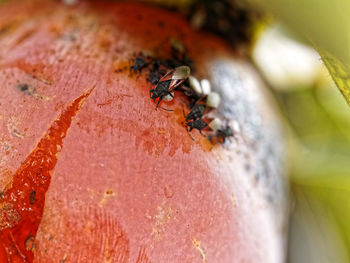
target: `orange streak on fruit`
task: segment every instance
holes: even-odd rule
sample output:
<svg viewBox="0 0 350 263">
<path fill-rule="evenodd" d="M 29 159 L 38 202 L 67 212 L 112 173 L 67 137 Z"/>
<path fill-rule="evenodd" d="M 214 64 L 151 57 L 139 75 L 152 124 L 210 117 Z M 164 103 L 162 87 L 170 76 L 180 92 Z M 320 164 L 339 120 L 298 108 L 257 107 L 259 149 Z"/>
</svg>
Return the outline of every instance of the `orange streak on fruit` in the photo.
<svg viewBox="0 0 350 263">
<path fill-rule="evenodd" d="M 63 144 L 63 140 L 74 117 L 87 97 L 89 96 L 93 89 L 91 89 L 73 101 L 67 107 L 53 123 L 41 139 L 35 148 L 22 164 L 13 177 L 12 182 L 0 196 L 0 254 L 7 255 L 7 262 L 33 262 L 34 239 L 40 222 L 42 217 L 45 200 L 45 195 L 50 183 L 51 173 L 57 162 L 59 153 Z"/>
</svg>

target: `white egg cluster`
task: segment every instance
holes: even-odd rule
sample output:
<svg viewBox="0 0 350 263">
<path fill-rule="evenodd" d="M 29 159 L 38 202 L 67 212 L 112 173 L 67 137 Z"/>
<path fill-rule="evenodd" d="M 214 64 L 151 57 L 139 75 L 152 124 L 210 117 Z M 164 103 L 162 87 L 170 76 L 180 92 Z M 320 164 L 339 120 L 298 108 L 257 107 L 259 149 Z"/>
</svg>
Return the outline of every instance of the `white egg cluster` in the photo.
<svg viewBox="0 0 350 263">
<path fill-rule="evenodd" d="M 193 76 L 189 76 L 189 83 L 191 88 L 195 93 L 197 96 L 201 97 L 206 96 L 206 105 L 209 107 L 213 108 L 217 108 L 220 104 L 221 100 L 220 95 L 216 92 L 212 92 L 211 89 L 211 85 L 208 79 L 202 79 L 201 81 L 197 81 L 199 80 Z"/>
<path fill-rule="evenodd" d="M 215 118 L 207 125 L 214 131 L 219 130 L 222 126 L 222 122 L 219 118 Z"/>
</svg>

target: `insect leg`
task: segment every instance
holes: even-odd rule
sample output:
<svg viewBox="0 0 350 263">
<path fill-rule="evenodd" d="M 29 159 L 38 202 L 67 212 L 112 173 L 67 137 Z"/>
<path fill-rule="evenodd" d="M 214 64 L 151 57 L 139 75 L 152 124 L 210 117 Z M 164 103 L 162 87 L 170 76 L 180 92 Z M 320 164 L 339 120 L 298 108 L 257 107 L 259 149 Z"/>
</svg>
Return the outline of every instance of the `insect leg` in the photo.
<svg viewBox="0 0 350 263">
<path fill-rule="evenodd" d="M 194 141 L 195 141 L 195 140 L 190 133 L 190 132 L 187 127 L 188 127 L 187 125 L 186 130 L 190 138 Z"/>
<path fill-rule="evenodd" d="M 183 114 L 184 118 L 186 118 L 185 113 L 184 106 L 184 102 L 182 98 L 181 97 L 182 102 Z"/>
<path fill-rule="evenodd" d="M 159 97 L 158 102 L 156 106 L 156 111 L 158 107 L 161 107 L 159 105 L 163 97 L 161 97 L 163 96 Z"/>
<path fill-rule="evenodd" d="M 141 67 L 139 70 L 138 68 L 138 73 L 136 77 L 136 79 L 137 81 L 140 76 L 142 72 L 142 71 Z"/>
<path fill-rule="evenodd" d="M 199 133 L 204 137 L 208 137 L 202 133 L 202 130 L 199 130 Z"/>
<path fill-rule="evenodd" d="M 174 111 L 174 110 L 163 108 L 165 107 L 157 106 L 161 109 L 167 111 Z"/>
<path fill-rule="evenodd" d="M 129 72 L 129 78 L 132 74 L 132 71 L 134 67 L 130 65 L 132 64 L 130 62 L 133 60 L 131 59 L 128 60 Z"/>
<path fill-rule="evenodd" d="M 156 109 L 157 111 L 158 108 L 162 109 L 166 111 L 173 111 L 175 110 L 170 110 L 162 107 L 159 105 L 163 97 L 160 97 L 157 104 Z"/>
</svg>

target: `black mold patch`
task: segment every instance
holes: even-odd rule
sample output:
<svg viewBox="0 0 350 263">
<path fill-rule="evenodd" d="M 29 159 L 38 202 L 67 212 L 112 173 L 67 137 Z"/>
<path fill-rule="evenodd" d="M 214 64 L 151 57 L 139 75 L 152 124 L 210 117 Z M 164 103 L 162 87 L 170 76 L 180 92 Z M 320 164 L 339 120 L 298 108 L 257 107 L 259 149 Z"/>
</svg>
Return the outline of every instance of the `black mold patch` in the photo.
<svg viewBox="0 0 350 263">
<path fill-rule="evenodd" d="M 25 94 L 32 96 L 36 93 L 35 88 L 34 88 L 29 85 L 25 83 L 20 83 L 22 84 L 19 84 L 15 86 L 19 91 L 24 93 Z"/>
<path fill-rule="evenodd" d="M 189 15 L 188 16 L 191 23 L 194 27 L 207 31 L 208 31 L 225 39 L 233 46 L 237 46 L 239 44 L 245 44 L 250 42 L 251 36 L 251 26 L 258 17 L 258 15 L 251 10 L 248 10 L 247 7 L 240 5 L 236 1 L 228 0 L 196 0 L 192 7 Z"/>
</svg>

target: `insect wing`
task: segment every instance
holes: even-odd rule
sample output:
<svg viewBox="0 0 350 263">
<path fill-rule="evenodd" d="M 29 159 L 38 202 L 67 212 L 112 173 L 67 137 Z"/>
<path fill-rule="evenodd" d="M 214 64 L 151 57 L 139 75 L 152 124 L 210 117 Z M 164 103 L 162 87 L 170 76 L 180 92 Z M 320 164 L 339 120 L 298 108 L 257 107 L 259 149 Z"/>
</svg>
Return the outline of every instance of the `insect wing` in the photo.
<svg viewBox="0 0 350 263">
<path fill-rule="evenodd" d="M 184 80 L 188 78 L 190 76 L 191 70 L 188 66 L 178 66 L 180 67 L 175 68 L 172 78 L 174 80 Z"/>
<path fill-rule="evenodd" d="M 171 70 L 167 72 L 159 81 L 160 82 L 164 81 L 171 80 L 174 72 L 174 70 Z"/>
<path fill-rule="evenodd" d="M 171 91 L 175 89 L 181 85 L 184 81 L 185 80 L 175 80 L 173 78 L 169 86 L 169 91 Z"/>
</svg>

